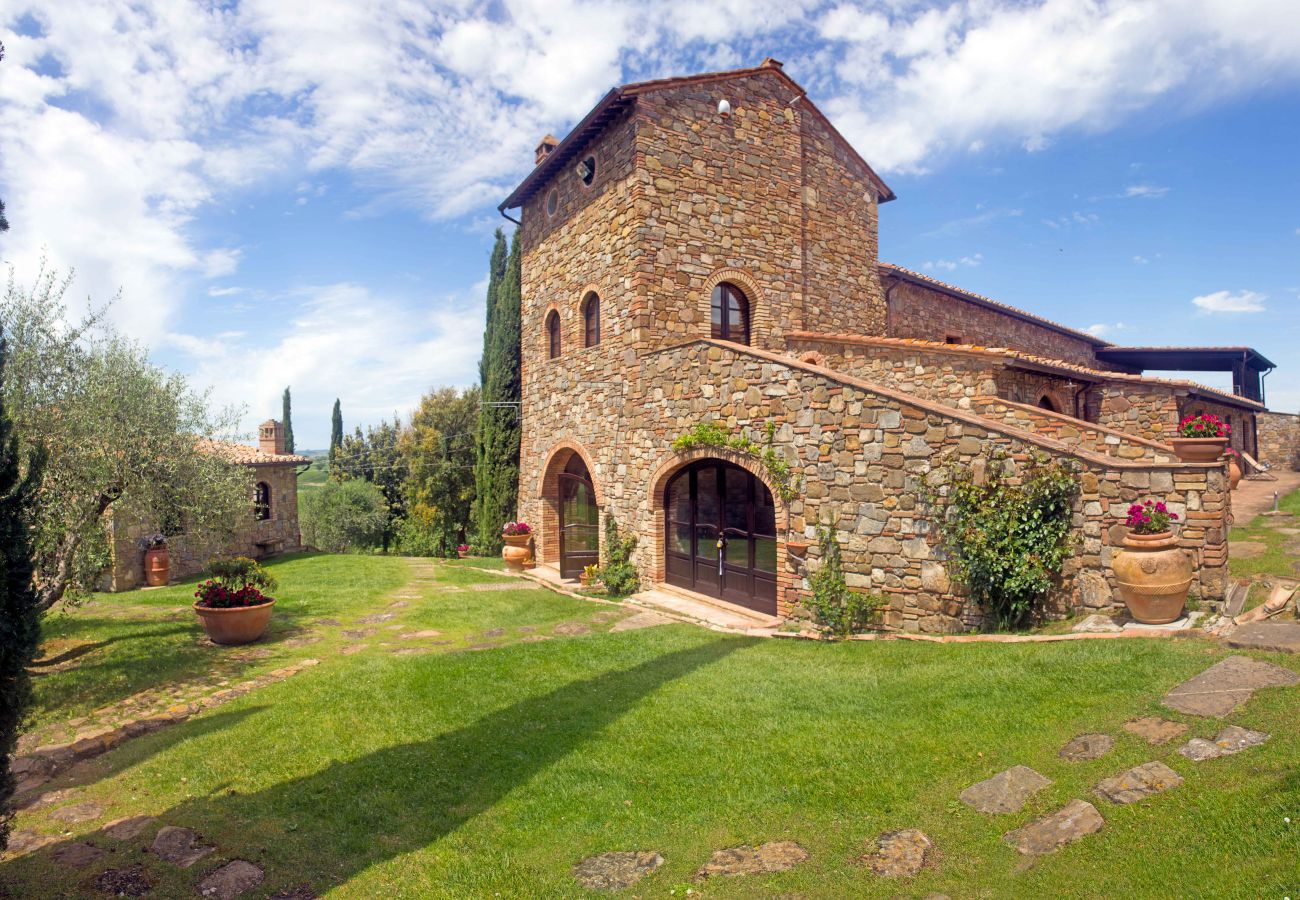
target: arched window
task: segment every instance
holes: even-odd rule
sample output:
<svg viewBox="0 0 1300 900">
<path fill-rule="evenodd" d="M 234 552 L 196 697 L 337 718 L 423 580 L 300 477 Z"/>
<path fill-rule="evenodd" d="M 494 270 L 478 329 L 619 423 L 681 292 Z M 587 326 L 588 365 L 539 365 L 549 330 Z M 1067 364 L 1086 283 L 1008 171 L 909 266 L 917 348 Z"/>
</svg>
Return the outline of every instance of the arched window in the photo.
<svg viewBox="0 0 1300 900">
<path fill-rule="evenodd" d="M 1045 392 L 1038 401 L 1038 407 L 1053 412 L 1060 412 L 1056 404 L 1050 395 Z"/>
<path fill-rule="evenodd" d="M 749 324 L 749 303 L 743 292 L 731 282 L 721 282 L 713 290 L 711 300 L 711 334 L 713 338 L 744 344 L 748 344 L 750 339 Z"/>
<path fill-rule="evenodd" d="M 556 311 L 553 310 L 547 315 L 546 326 L 548 336 L 549 358 L 553 359 L 559 357 L 561 353 L 561 329 L 559 317 Z"/>
<path fill-rule="evenodd" d="M 590 347 L 598 345 L 601 339 L 600 324 L 600 297 L 594 292 L 589 292 L 583 302 L 582 310 L 584 323 L 585 346 Z"/>
<path fill-rule="evenodd" d="M 255 489 L 254 506 L 255 516 L 257 520 L 270 520 L 272 511 L 271 506 L 271 490 L 269 486 L 266 482 L 257 482 Z"/>
</svg>

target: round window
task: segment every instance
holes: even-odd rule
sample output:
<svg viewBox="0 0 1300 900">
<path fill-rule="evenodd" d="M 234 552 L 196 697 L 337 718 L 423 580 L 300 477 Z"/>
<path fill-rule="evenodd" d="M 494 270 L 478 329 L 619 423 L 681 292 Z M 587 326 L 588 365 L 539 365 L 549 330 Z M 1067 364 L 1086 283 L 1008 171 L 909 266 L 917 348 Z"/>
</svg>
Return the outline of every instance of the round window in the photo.
<svg viewBox="0 0 1300 900">
<path fill-rule="evenodd" d="M 548 216 L 554 216 L 558 206 L 558 189 L 552 189 L 547 196 L 546 203 L 546 212 Z"/>
</svg>

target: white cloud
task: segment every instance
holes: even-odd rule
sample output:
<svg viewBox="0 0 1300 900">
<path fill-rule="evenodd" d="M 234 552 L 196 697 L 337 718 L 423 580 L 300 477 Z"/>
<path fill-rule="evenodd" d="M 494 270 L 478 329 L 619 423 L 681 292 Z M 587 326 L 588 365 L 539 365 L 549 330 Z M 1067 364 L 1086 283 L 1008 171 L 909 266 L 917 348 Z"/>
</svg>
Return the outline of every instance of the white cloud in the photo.
<svg viewBox="0 0 1300 900">
<path fill-rule="evenodd" d="M 1253 313 L 1265 311 L 1264 301 L 1267 295 L 1245 290 L 1234 293 L 1225 290 L 1195 297 L 1191 302 L 1202 314 L 1237 313 Z"/>
<path fill-rule="evenodd" d="M 1125 198 L 1147 198 L 1152 199 L 1162 197 L 1170 191 L 1168 187 L 1149 184 L 1136 184 L 1126 187 L 1123 196 Z"/>
<path fill-rule="evenodd" d="M 1093 227 L 1101 222 L 1100 216 L 1095 213 L 1084 213 L 1077 210 L 1068 215 L 1063 215 L 1054 219 L 1045 219 L 1041 220 L 1045 226 L 1055 229 L 1067 228 L 1072 226 Z"/>
<path fill-rule="evenodd" d="M 1114 323 L 1098 323 L 1089 326 L 1085 329 L 1087 333 L 1099 338 L 1105 338 L 1128 328 L 1126 324 L 1122 322 Z"/>
<path fill-rule="evenodd" d="M 1149 263 L 1149 259 L 1141 255 L 1135 255 L 1131 258 L 1133 262 L 1140 265 L 1144 265 Z"/>
<path fill-rule="evenodd" d="M 982 263 L 983 259 L 982 253 L 974 253 L 961 257 L 955 261 L 944 259 L 940 259 L 936 261 L 927 261 L 922 264 L 922 269 L 928 271 L 939 269 L 947 271 L 954 271 L 960 267 L 977 267 Z"/>
</svg>

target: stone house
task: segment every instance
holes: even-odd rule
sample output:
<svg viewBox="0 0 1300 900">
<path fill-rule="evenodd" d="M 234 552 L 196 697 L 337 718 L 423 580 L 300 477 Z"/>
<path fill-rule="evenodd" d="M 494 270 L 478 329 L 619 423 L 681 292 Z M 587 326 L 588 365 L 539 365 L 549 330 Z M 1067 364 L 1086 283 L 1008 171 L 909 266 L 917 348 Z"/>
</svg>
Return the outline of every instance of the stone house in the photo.
<svg viewBox="0 0 1300 900">
<path fill-rule="evenodd" d="M 205 450 L 223 457 L 231 462 L 251 469 L 253 486 L 248 520 L 227 546 L 217 547 L 205 542 L 196 542 L 182 533 L 167 537 L 172 580 L 182 579 L 203 572 L 213 554 L 242 555 L 257 559 L 302 549 L 298 516 L 297 475 L 312 463 L 308 457 L 285 453 L 283 424 L 273 419 L 260 424 L 258 446 L 219 441 L 206 441 Z M 109 514 L 107 525 L 112 562 L 103 575 L 103 589 L 114 591 L 134 589 L 144 584 L 143 552 L 138 542 L 146 535 L 160 532 L 160 526 L 130 513 Z"/>
<path fill-rule="evenodd" d="M 637 563 L 645 583 L 776 616 L 794 613 L 806 591 L 818 523 L 837 530 L 851 586 L 886 594 L 888 628 L 941 632 L 965 628 L 981 619 L 949 581 L 920 498 L 921 482 L 949 462 L 981 467 L 995 449 L 1019 456 L 1036 451 L 1079 465 L 1083 489 L 1074 514 L 1081 549 L 1067 568 L 1056 605 L 1112 606 L 1110 561 L 1129 502 L 1152 495 L 1164 498 L 1185 518 L 1180 537 L 1196 563 L 1196 594 L 1213 603 L 1224 594 L 1231 504 L 1223 464 L 1180 464 L 1166 442 L 1182 413 L 1212 411 L 1232 420 L 1238 447 L 1280 456 L 1300 445 L 1294 422 L 1265 426 L 1261 376 L 1273 365 L 1250 348 L 1126 348 L 877 259 L 878 208 L 895 195 L 775 60 L 751 69 L 623 85 L 608 92 L 562 142 L 548 135 L 538 146 L 534 169 L 500 206 L 522 212 L 522 438 L 519 515 L 536 527 L 539 562 L 572 578 L 597 555 L 604 516 L 638 535 Z M 783 498 L 759 461 L 746 454 L 706 449 L 674 452 L 672 441 L 706 420 L 756 440 L 772 426 L 776 445 L 803 481 L 799 493 Z M 1142 375 L 1145 370 L 1231 370 L 1234 391 Z"/>
</svg>

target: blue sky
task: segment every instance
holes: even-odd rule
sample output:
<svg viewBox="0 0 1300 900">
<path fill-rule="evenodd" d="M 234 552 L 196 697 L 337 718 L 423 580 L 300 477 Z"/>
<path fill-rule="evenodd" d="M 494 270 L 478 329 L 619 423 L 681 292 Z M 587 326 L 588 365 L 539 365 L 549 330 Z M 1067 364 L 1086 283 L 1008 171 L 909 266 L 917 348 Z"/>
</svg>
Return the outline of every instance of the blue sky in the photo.
<svg viewBox="0 0 1300 900">
<path fill-rule="evenodd" d="M 111 315 L 164 365 L 187 373 L 219 403 L 246 406 L 245 430 L 279 411 L 280 391 L 292 384 L 299 446 L 324 446 L 333 398 L 341 398 L 347 428 L 405 412 L 432 386 L 476 381 L 483 314 L 483 276 L 500 200 L 531 166 L 531 148 L 547 130 L 562 135 L 608 87 L 627 80 L 738 67 L 775 55 L 888 181 L 900 198 L 881 209 L 881 257 L 1124 344 L 1252 344 L 1280 366 L 1266 381 L 1273 408 L 1300 411 L 1300 364 L 1289 351 L 1300 337 L 1300 76 L 1300 5 L 1290 0 L 972 0 L 950 3 L 735 0 L 720 3 L 547 0 L 364 5 L 340 0 L 291 5 L 271 0 L 221 3 L 8 0 L 1 5 L 0 188 L 11 224 L 0 251 L 20 282 L 32 282 L 41 260 L 77 272 L 73 295 L 115 300 Z"/>
</svg>

